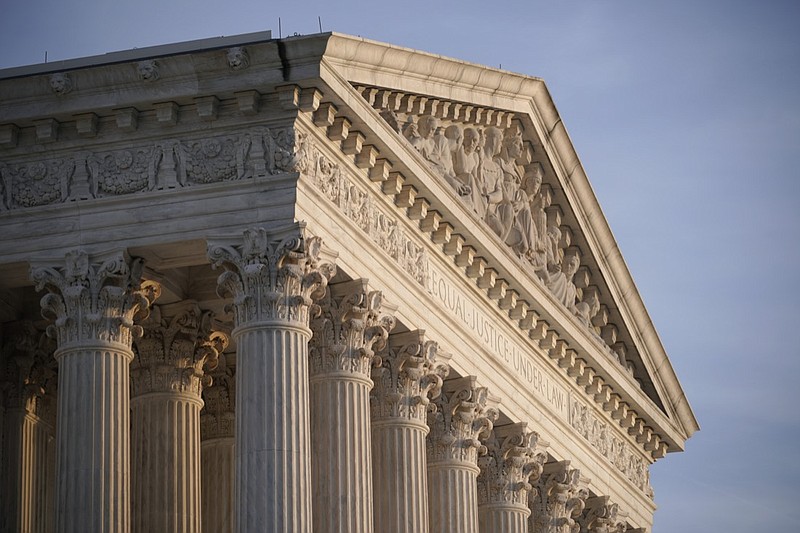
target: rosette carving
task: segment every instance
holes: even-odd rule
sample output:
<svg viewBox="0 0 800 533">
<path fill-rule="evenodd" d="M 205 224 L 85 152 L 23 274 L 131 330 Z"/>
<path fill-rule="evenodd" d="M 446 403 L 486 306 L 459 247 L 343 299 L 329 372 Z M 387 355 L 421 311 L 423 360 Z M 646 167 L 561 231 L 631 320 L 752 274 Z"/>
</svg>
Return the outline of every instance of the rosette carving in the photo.
<svg viewBox="0 0 800 533">
<path fill-rule="evenodd" d="M 476 466 L 479 454 L 486 454 L 486 447 L 480 442 L 489 436 L 499 413 L 496 407 L 490 404 L 488 388 L 476 386 L 476 377 L 470 376 L 446 381 L 442 388 L 442 392 L 434 401 L 436 408 L 428 413 L 428 423 L 430 430 L 427 445 L 428 462 L 443 461 L 461 461 Z"/>
<path fill-rule="evenodd" d="M 312 338 L 310 345 L 310 372 L 312 376 L 340 372 L 362 375 L 369 378 L 376 351 L 385 348 L 389 333 L 395 327 L 395 318 L 389 315 L 382 314 L 383 297 L 381 291 L 369 291 L 366 280 L 357 280 L 331 286 L 323 299 L 319 302 L 320 312 L 318 316 L 311 320 Z"/>
<path fill-rule="evenodd" d="M 428 409 L 436 407 L 430 404 L 430 400 L 439 396 L 443 382 L 449 371 L 449 366 L 441 360 L 448 357 L 441 355 L 437 342 L 425 340 L 424 331 L 417 330 L 407 333 L 391 335 L 386 349 L 380 355 L 380 359 L 371 373 L 375 385 L 371 394 L 371 407 L 373 420 L 389 418 L 400 418 L 425 424 Z"/>
<path fill-rule="evenodd" d="M 132 397 L 153 392 L 187 392 L 200 396 L 203 387 L 210 385 L 213 379 L 205 372 L 216 367 L 219 355 L 228 344 L 228 337 L 224 333 L 212 330 L 212 312 L 201 310 L 195 302 L 188 302 L 167 306 L 154 306 L 148 318 L 142 322 L 143 335 L 134 340 L 136 356 L 131 365 Z"/>
<path fill-rule="evenodd" d="M 527 508 L 528 502 L 528 493 L 532 490 L 531 482 L 536 482 L 540 477 L 546 457 L 544 450 L 548 444 L 542 442 L 536 432 L 528 431 L 526 422 L 501 426 L 493 428 L 491 435 L 484 441 L 487 451 L 486 455 L 480 457 L 478 461 L 481 472 L 478 478 L 478 497 L 480 505 L 503 504 L 515 504 Z"/>
<path fill-rule="evenodd" d="M 575 521 L 583 512 L 586 499 L 589 495 L 588 490 L 585 486 L 586 480 L 582 480 L 580 470 L 571 468 L 569 460 L 546 464 L 535 490 L 531 491 L 529 496 L 532 513 L 530 523 L 531 533 L 579 533 L 581 526 Z"/>
<path fill-rule="evenodd" d="M 607 496 L 591 497 L 586 500 L 586 506 L 582 515 L 578 520 L 580 527 L 580 533 L 624 533 L 628 531 L 625 519 L 625 514 L 620 511 L 618 504 L 610 502 L 610 498 Z"/>
<path fill-rule="evenodd" d="M 134 337 L 142 335 L 142 327 L 134 324 L 134 319 L 147 317 L 149 305 L 160 295 L 160 287 L 154 283 L 141 281 L 143 259 L 129 259 L 121 253 L 98 257 L 93 262 L 84 250 L 75 250 L 66 254 L 64 267 L 34 266 L 30 271 L 37 290 L 47 289 L 49 293 L 41 298 L 42 315 L 55 323 L 47 328 L 48 335 L 57 338 L 59 349 L 91 341 L 115 342 L 130 347 Z"/>
<path fill-rule="evenodd" d="M 218 365 L 208 373 L 212 380 L 211 384 L 203 388 L 202 395 L 205 405 L 201 411 L 200 423 L 201 427 L 201 440 L 214 438 L 229 437 L 235 437 L 235 407 L 236 385 L 233 366 L 229 365 L 224 354 L 220 353 Z"/>
<path fill-rule="evenodd" d="M 236 326 L 242 326 L 252 322 L 270 321 L 291 322 L 308 327 L 310 310 L 314 300 L 323 296 L 329 279 L 335 274 L 335 266 L 320 259 L 321 238 L 304 236 L 304 227 L 299 226 L 287 235 L 272 235 L 263 228 L 251 228 L 246 230 L 240 243 L 220 242 L 209 242 L 208 255 L 214 268 L 224 265 L 226 270 L 217 278 L 219 296 L 232 295 Z"/>
</svg>

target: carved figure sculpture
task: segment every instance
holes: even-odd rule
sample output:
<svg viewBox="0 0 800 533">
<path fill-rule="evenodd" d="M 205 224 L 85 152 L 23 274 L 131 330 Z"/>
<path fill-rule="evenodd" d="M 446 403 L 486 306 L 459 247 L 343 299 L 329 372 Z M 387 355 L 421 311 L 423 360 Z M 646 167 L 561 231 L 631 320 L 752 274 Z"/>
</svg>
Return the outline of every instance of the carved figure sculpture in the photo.
<svg viewBox="0 0 800 533">
<path fill-rule="evenodd" d="M 49 81 L 52 91 L 57 95 L 62 96 L 69 93 L 73 89 L 72 81 L 68 74 L 64 73 L 55 73 L 50 76 Z"/>
<path fill-rule="evenodd" d="M 551 274 L 546 283 L 548 288 L 559 301 L 575 314 L 577 311 L 575 304 L 577 294 L 577 290 L 573 282 L 573 278 L 580 265 L 580 259 L 576 253 L 572 253 L 564 258 L 563 265 L 559 271 Z"/>
<path fill-rule="evenodd" d="M 502 146 L 503 132 L 499 128 L 491 126 L 484 131 L 483 153 L 479 167 L 479 172 L 483 185 L 482 195 L 486 204 L 486 213 L 484 219 L 498 236 L 503 236 L 504 228 L 498 208 L 504 197 L 503 186 L 503 170 L 495 160 L 500 153 Z"/>
<path fill-rule="evenodd" d="M 249 55 L 245 47 L 237 47 L 228 48 L 226 56 L 229 68 L 235 71 L 247 69 L 250 63 L 249 59 Z"/>
<path fill-rule="evenodd" d="M 480 133 L 474 128 L 468 127 L 463 130 L 461 147 L 453 153 L 453 168 L 456 178 L 460 183 L 469 187 L 469 193 L 461 197 L 478 215 L 482 219 L 486 216 L 486 203 L 483 194 L 483 183 L 479 176 L 478 170 L 480 159 L 479 151 Z"/>
<path fill-rule="evenodd" d="M 516 129 L 506 129 L 504 135 L 501 150 L 497 158 L 497 162 L 503 173 L 502 188 L 503 196 L 498 208 L 498 214 L 502 227 L 502 232 L 500 236 L 508 241 L 511 232 L 517 215 L 525 202 L 525 195 L 520 191 L 521 179 L 520 171 L 517 161 L 521 156 L 523 147 L 521 134 Z M 519 240 L 513 235 L 511 244 Z"/>
<path fill-rule="evenodd" d="M 137 62 L 137 71 L 139 79 L 146 82 L 152 82 L 158 80 L 160 76 L 158 69 L 158 63 L 154 60 L 145 60 Z"/>
</svg>

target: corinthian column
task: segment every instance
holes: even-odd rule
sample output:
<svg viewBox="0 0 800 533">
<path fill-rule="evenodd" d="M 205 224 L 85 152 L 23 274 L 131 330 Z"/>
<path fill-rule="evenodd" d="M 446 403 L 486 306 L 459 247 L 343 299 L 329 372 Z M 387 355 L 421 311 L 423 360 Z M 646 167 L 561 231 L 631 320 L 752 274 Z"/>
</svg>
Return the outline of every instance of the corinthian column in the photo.
<svg viewBox="0 0 800 533">
<path fill-rule="evenodd" d="M 242 533 L 260 531 L 302 533 L 311 531 L 311 473 L 308 372 L 309 311 L 313 296 L 322 296 L 328 280 L 334 272 L 333 265 L 319 263 L 320 239 L 304 237 L 302 226 L 296 226 L 282 234 L 269 234 L 264 228 L 248 229 L 237 243 L 209 242 L 209 256 L 214 266 L 225 265 L 226 271 L 218 277 L 219 292 L 233 295 L 235 327 L 232 333 L 237 345 L 236 430 L 236 514 L 236 529 Z"/>
<path fill-rule="evenodd" d="M 477 463 L 479 451 L 486 451 L 478 438 L 488 436 L 498 415 L 497 409 L 489 404 L 487 388 L 476 386 L 476 376 L 446 380 L 439 397 L 435 399 L 436 409 L 429 411 L 428 422 L 431 431 L 427 440 L 428 489 L 430 509 L 430 533 L 478 533 L 478 506 L 476 481 L 479 470 Z"/>
<path fill-rule="evenodd" d="M 578 527 L 575 519 L 579 517 L 583 511 L 588 493 L 586 486 L 588 480 L 582 478 L 579 470 L 571 468 L 569 460 L 545 464 L 541 476 L 536 485 L 536 490 L 529 492 L 529 502 L 531 513 L 529 520 L 529 532 L 534 533 L 573 533 Z"/>
<path fill-rule="evenodd" d="M 426 417 L 430 399 L 439 396 L 443 379 L 449 370 L 446 364 L 437 360 L 438 344 L 425 340 L 423 330 L 389 336 L 388 349 L 381 353 L 381 363 L 373 372 L 374 390 L 371 398 L 373 479 L 375 502 L 375 531 L 383 533 L 424 533 L 429 530 L 425 438 L 428 432 Z"/>
<path fill-rule="evenodd" d="M 225 334 L 211 331 L 211 312 L 202 312 L 194 301 L 154 307 L 148 319 L 142 323 L 144 334 L 135 341 L 136 357 L 131 366 L 132 389 L 131 404 L 132 427 L 131 444 L 133 470 L 132 475 L 132 533 L 199 533 L 201 528 L 200 463 L 200 410 L 203 405 L 201 394 L 203 385 L 210 381 L 204 370 L 216 366 L 218 355 L 228 343 Z"/>
<path fill-rule="evenodd" d="M 56 362 L 53 358 L 54 343 L 35 328 L 31 322 L 10 323 L 12 333 L 3 346 L 4 355 L 3 366 L 0 370 L 0 390 L 5 392 L 1 400 L 6 413 L 2 420 L 2 448 L 0 469 L 0 533 L 49 533 L 52 529 L 55 446 L 55 400 L 54 393 L 57 385 Z"/>
<path fill-rule="evenodd" d="M 220 354 L 218 367 L 209 373 L 214 382 L 203 389 L 204 406 L 200 414 L 201 444 L 201 467 L 202 515 L 203 531 L 211 533 L 234 533 L 234 498 L 235 486 L 234 482 L 235 408 L 235 388 L 234 369 L 228 362 L 224 354 Z"/>
<path fill-rule="evenodd" d="M 395 322 L 392 316 L 381 316 L 382 296 L 379 291 L 368 291 L 366 279 L 331 285 L 325 299 L 320 302 L 321 312 L 311 323 L 313 334 L 310 350 L 312 453 L 312 479 L 314 506 L 314 533 L 372 533 L 373 502 L 369 394 L 373 385 L 370 375 L 374 359 L 374 348 L 382 349 Z"/>
<path fill-rule="evenodd" d="M 492 434 L 485 442 L 487 454 L 479 459 L 481 472 L 478 478 L 479 510 L 480 530 L 495 533 L 524 533 L 528 531 L 528 494 L 531 489 L 530 481 L 536 482 L 541 474 L 546 455 L 543 450 L 546 444 L 539 442 L 538 433 L 528 431 L 526 422 L 494 427 Z"/>
<path fill-rule="evenodd" d="M 50 291 L 41 300 L 43 317 L 56 319 L 47 332 L 57 336 L 58 345 L 55 354 L 59 369 L 56 451 L 56 531 L 60 533 L 128 533 L 130 529 L 130 472 L 129 365 L 133 357 L 131 346 L 134 335 L 141 333 L 141 328 L 133 324 L 135 315 L 146 310 L 157 294 L 156 286 L 140 286 L 141 260 L 128 261 L 121 253 L 92 259 L 83 251 L 68 252 L 64 267 L 33 267 L 31 274 L 38 291 L 45 287 Z"/>
</svg>

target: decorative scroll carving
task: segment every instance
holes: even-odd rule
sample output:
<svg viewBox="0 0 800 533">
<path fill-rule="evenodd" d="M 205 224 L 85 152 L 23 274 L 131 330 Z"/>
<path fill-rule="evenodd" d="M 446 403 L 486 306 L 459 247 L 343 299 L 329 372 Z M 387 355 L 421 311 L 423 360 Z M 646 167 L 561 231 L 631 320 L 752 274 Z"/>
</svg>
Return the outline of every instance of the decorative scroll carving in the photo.
<svg viewBox="0 0 800 533">
<path fill-rule="evenodd" d="M 437 461 L 461 461 L 477 466 L 478 454 L 486 454 L 486 447 L 481 444 L 481 440 L 488 437 L 499 414 L 498 410 L 488 403 L 488 389 L 476 386 L 476 377 L 469 376 L 444 382 L 442 393 L 433 401 L 437 409 L 429 411 L 428 420 L 430 431 L 427 443 L 427 454 L 429 463 Z"/>
<path fill-rule="evenodd" d="M 323 297 L 328 280 L 335 274 L 335 266 L 320 260 L 321 238 L 304 236 L 304 228 L 300 227 L 288 236 L 276 236 L 269 234 L 265 228 L 252 228 L 245 230 L 241 244 L 235 244 L 209 241 L 208 255 L 214 268 L 224 265 L 226 270 L 217 279 L 219 295 L 232 295 L 237 327 L 253 322 L 276 320 L 296 323 L 307 326 L 309 322 L 309 309 L 315 299 Z"/>
<path fill-rule="evenodd" d="M 588 490 L 585 486 L 588 480 L 581 481 L 581 471 L 569 467 L 569 460 L 555 463 L 549 463 L 544 466 L 544 471 L 535 488 L 529 496 L 532 513 L 529 521 L 530 533 L 579 533 L 580 526 L 575 519 L 579 517 L 585 508 L 585 501 L 589 494 Z"/>
<path fill-rule="evenodd" d="M 419 330 L 407 333 L 391 335 L 385 350 L 380 353 L 380 360 L 372 372 L 372 378 L 375 384 L 371 394 L 371 403 L 372 419 L 400 418 L 426 425 L 426 416 L 431 400 L 440 394 L 443 381 L 449 371 L 449 366 L 441 361 L 442 357 L 436 342 L 424 339 L 424 331 Z"/>
<path fill-rule="evenodd" d="M 147 146 L 109 152 L 98 153 L 88 156 L 87 161 L 92 184 L 91 191 L 93 196 L 98 197 L 108 195 L 122 195 L 151 189 L 155 186 L 156 170 L 162 155 L 160 150 L 153 146 Z"/>
<path fill-rule="evenodd" d="M 224 333 L 212 330 L 212 312 L 202 311 L 195 302 L 186 302 L 176 306 L 153 306 L 149 317 L 141 323 L 143 335 L 134 341 L 136 356 L 131 365 L 132 397 L 154 392 L 177 392 L 192 393 L 200 397 L 203 387 L 210 385 L 211 377 L 205 372 L 216 367 L 219 355 L 228 344 L 228 337 Z"/>
<path fill-rule="evenodd" d="M 351 220 L 421 285 L 425 285 L 428 275 L 428 255 L 424 247 L 417 244 L 407 235 L 395 216 L 384 211 L 372 202 L 371 193 L 348 176 L 347 172 L 320 152 L 314 144 L 306 140 L 302 152 L 304 159 L 300 166 L 316 188 L 327 198 L 346 216 Z"/>
<path fill-rule="evenodd" d="M 53 73 L 49 79 L 49 84 L 52 91 L 59 96 L 63 96 L 71 92 L 73 88 L 73 83 L 69 74 L 65 73 Z"/>
<path fill-rule="evenodd" d="M 651 498 L 653 497 L 653 492 L 649 482 L 649 473 L 648 466 L 644 459 L 634 452 L 628 444 L 614 433 L 606 422 L 597 417 L 593 410 L 574 398 L 571 403 L 570 424 L 575 429 L 597 450 L 603 455 L 636 486 Z"/>
<path fill-rule="evenodd" d="M 608 496 L 591 497 L 586 500 L 586 507 L 582 516 L 577 519 L 580 526 L 580 533 L 624 533 L 628 530 L 624 514 L 620 510 L 618 504 L 611 503 Z"/>
<path fill-rule="evenodd" d="M 160 77 L 158 61 L 152 59 L 137 61 L 136 67 L 138 76 L 141 81 L 150 82 L 157 81 Z"/>
<path fill-rule="evenodd" d="M 69 186 L 70 180 L 75 170 L 75 161 L 69 157 L 54 159 L 46 159 L 25 164 L 11 165 L 0 163 L 0 173 L 2 177 L 5 193 L 5 204 L 9 209 L 30 207 L 65 202 L 69 196 Z"/>
<path fill-rule="evenodd" d="M 230 69 L 236 71 L 247 69 L 249 67 L 250 63 L 249 55 L 246 48 L 241 46 L 232 47 L 227 50 L 226 55 L 227 62 Z"/>
<path fill-rule="evenodd" d="M 212 380 L 211 384 L 204 387 L 202 393 L 204 404 L 200 417 L 201 433 L 201 440 L 235 436 L 235 407 L 236 385 L 233 367 L 227 363 L 225 355 L 221 353 L 218 360 L 218 365 L 208 373 Z"/>
<path fill-rule="evenodd" d="M 48 335 L 57 337 L 59 349 L 89 341 L 104 341 L 117 342 L 130 348 L 133 337 L 141 335 L 142 327 L 134 324 L 134 318 L 147 315 L 149 305 L 160 295 L 160 286 L 147 282 L 141 283 L 143 260 L 137 259 L 129 260 L 119 253 L 110 256 L 91 258 L 82 250 L 75 250 L 67 253 L 64 267 L 34 266 L 31 270 L 31 277 L 39 291 L 46 287 L 49 293 L 41 298 L 42 316 L 56 321 L 47 328 Z"/>
<path fill-rule="evenodd" d="M 517 423 L 504 426 L 496 426 L 484 443 L 488 452 L 477 460 L 482 471 L 478 477 L 478 499 L 480 505 L 495 504 L 514 504 L 528 508 L 528 493 L 532 490 L 531 482 L 536 482 L 540 477 L 546 457 L 545 449 L 548 444 L 541 442 L 537 432 L 527 431 L 527 423 Z"/>
<path fill-rule="evenodd" d="M 55 403 L 57 394 L 57 363 L 53 355 L 55 348 L 55 342 L 37 328 L 29 321 L 8 324 L 9 333 L 2 347 L 3 355 L 0 359 L 0 388 L 2 403 L 7 408 L 21 408 L 51 423 L 55 422 Z"/>
<path fill-rule="evenodd" d="M 381 350 L 385 347 L 388 335 L 395 325 L 394 317 L 382 314 L 382 303 L 383 297 L 381 291 L 368 291 L 365 279 L 351 282 L 339 284 L 329 288 L 325 297 L 319 303 L 321 311 L 317 317 L 311 320 L 312 338 L 310 345 L 310 372 L 312 376 L 335 372 L 351 373 L 369 377 L 375 356 L 374 349 Z"/>
</svg>

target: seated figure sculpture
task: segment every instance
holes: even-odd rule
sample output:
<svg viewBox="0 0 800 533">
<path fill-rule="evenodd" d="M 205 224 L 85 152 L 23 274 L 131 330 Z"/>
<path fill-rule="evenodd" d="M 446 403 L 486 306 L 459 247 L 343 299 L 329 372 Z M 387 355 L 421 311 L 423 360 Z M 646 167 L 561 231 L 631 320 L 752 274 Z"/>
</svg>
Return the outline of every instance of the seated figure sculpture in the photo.
<svg viewBox="0 0 800 533">
<path fill-rule="evenodd" d="M 453 153 L 453 166 L 455 175 L 459 182 L 471 188 L 469 194 L 461 197 L 477 214 L 481 219 L 485 218 L 486 210 L 485 198 L 482 193 L 484 189 L 483 184 L 478 172 L 480 157 L 479 151 L 480 133 L 475 128 L 467 127 L 463 131 L 461 147 Z"/>
<path fill-rule="evenodd" d="M 450 184 L 460 196 L 467 196 L 470 192 L 469 187 L 463 184 L 457 180 L 453 169 L 451 150 L 451 142 L 442 132 L 437 118 L 430 115 L 425 115 L 419 118 L 417 124 L 410 122 L 406 127 L 404 135 L 426 160 L 430 167 Z"/>
<path fill-rule="evenodd" d="M 496 159 L 500 153 L 502 146 L 503 132 L 498 128 L 493 126 L 487 128 L 484 132 L 484 139 L 483 152 L 479 168 L 479 172 L 483 185 L 482 195 L 486 205 L 485 221 L 497 235 L 502 237 L 505 230 L 502 219 L 502 212 L 498 209 L 504 198 L 503 185 L 503 171 Z"/>
<path fill-rule="evenodd" d="M 580 259 L 577 253 L 571 253 L 564 258 L 563 265 L 559 267 L 557 271 L 550 274 L 546 283 L 547 287 L 558 300 L 573 313 L 577 314 L 578 311 L 576 307 L 577 289 L 573 281 L 574 276 L 577 272 L 580 265 Z"/>
</svg>

